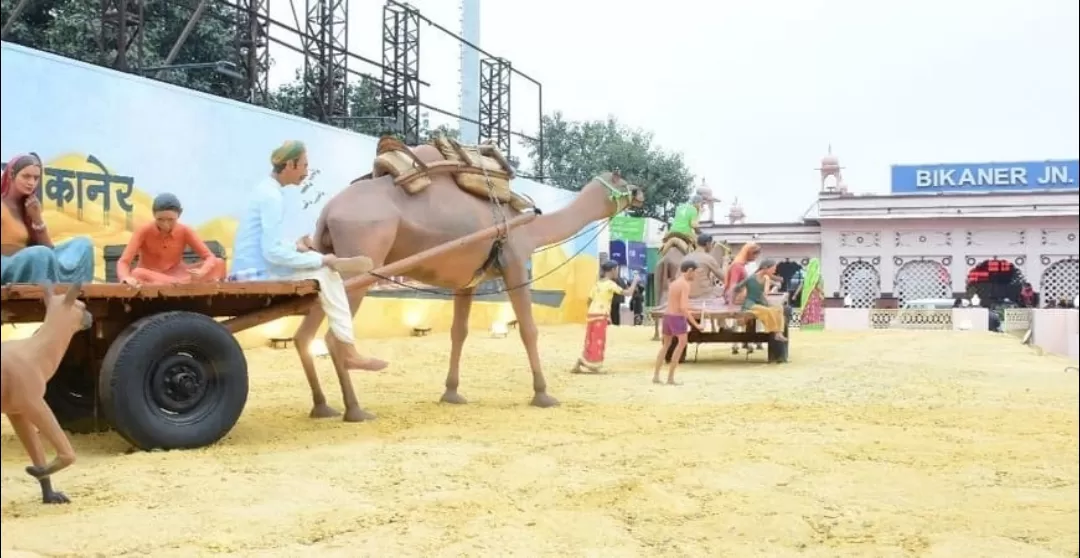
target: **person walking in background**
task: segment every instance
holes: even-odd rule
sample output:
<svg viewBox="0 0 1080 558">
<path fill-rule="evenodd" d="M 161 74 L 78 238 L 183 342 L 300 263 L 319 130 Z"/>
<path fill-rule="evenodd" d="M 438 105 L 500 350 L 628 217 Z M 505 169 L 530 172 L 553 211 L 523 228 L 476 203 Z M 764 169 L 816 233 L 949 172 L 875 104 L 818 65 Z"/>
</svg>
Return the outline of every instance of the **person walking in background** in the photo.
<svg viewBox="0 0 1080 558">
<path fill-rule="evenodd" d="M 621 313 L 622 305 L 626 298 L 621 291 L 612 296 L 610 315 L 610 324 L 616 326 L 621 326 Z M 628 284 L 621 276 L 621 268 L 617 267 L 613 281 L 617 284 L 620 289 L 627 290 Z"/>
<path fill-rule="evenodd" d="M 700 325 L 691 313 L 690 304 L 690 293 L 698 268 L 697 262 L 693 260 L 684 260 L 680 265 L 680 275 L 670 284 L 665 312 L 662 318 L 662 339 L 654 369 L 653 383 L 660 384 L 660 372 L 669 349 L 674 345 L 674 349 L 671 355 L 667 380 L 667 385 L 679 385 L 675 380 L 675 373 L 686 347 L 690 327 L 701 330 Z"/>
<path fill-rule="evenodd" d="M 91 239 L 82 235 L 55 244 L 43 217 L 43 210 L 39 197 L 39 189 L 44 166 L 36 154 L 31 153 L 14 157 L 6 166 L 0 178 L 0 243 L 3 247 L 0 262 L 0 284 L 25 283 L 91 283 L 94 278 L 94 247 Z"/>
<path fill-rule="evenodd" d="M 639 284 L 631 296 L 630 305 L 630 309 L 633 314 L 633 323 L 636 327 L 642 325 L 644 321 L 644 298 L 645 290 L 644 286 Z"/>
<path fill-rule="evenodd" d="M 117 262 L 116 269 L 117 277 L 121 282 L 136 286 L 143 284 L 182 284 L 194 282 L 215 282 L 224 280 L 226 275 L 226 262 L 215 256 L 194 230 L 186 225 L 178 222 L 182 209 L 179 199 L 171 193 L 161 193 L 152 202 L 154 221 L 144 225 L 135 231 Z M 202 261 L 198 264 L 188 266 L 184 261 L 184 250 L 189 246 Z M 132 267 L 132 261 L 138 257 L 138 267 Z"/>
<path fill-rule="evenodd" d="M 585 341 L 583 352 L 571 372 L 596 374 L 601 373 L 605 352 L 607 327 L 611 317 L 612 301 L 615 295 L 630 296 L 637 287 L 638 279 L 636 273 L 629 287 L 621 288 L 615 281 L 619 266 L 616 262 L 608 260 L 601 265 L 601 276 L 589 295 L 588 304 Z"/>
<path fill-rule="evenodd" d="M 1037 296 L 1032 286 L 1029 282 L 1025 282 L 1023 285 L 1019 295 L 1019 301 L 1021 306 L 1027 308 L 1037 308 L 1038 305 Z"/>
</svg>

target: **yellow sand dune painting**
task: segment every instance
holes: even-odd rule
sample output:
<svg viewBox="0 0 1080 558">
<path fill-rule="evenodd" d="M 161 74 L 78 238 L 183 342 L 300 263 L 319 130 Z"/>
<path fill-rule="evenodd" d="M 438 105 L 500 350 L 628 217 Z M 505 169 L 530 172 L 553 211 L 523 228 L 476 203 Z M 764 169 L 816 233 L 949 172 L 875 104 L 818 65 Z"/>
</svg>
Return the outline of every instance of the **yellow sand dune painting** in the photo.
<svg viewBox="0 0 1080 558">
<path fill-rule="evenodd" d="M 55 241 L 59 242 L 75 236 L 85 236 L 92 239 L 95 249 L 95 279 L 104 281 L 105 269 L 103 257 L 103 247 L 110 245 L 124 245 L 131 239 L 131 230 L 152 220 L 152 196 L 148 194 L 136 183 L 128 200 L 132 208 L 130 214 L 118 206 L 116 192 L 127 187 L 113 184 L 111 193 L 110 211 L 106 215 L 104 201 L 105 195 L 92 200 L 84 192 L 81 196 L 81 212 L 77 204 L 70 202 L 61 207 L 46 195 L 44 204 L 44 218 Z M 204 240 L 215 240 L 221 243 L 227 250 L 231 248 L 237 225 L 233 218 L 215 218 L 195 228 Z M 46 162 L 46 169 L 59 169 L 80 173 L 100 173 L 102 169 L 96 168 L 83 154 L 71 153 Z M 42 186 L 46 188 L 52 173 L 46 171 Z"/>
</svg>

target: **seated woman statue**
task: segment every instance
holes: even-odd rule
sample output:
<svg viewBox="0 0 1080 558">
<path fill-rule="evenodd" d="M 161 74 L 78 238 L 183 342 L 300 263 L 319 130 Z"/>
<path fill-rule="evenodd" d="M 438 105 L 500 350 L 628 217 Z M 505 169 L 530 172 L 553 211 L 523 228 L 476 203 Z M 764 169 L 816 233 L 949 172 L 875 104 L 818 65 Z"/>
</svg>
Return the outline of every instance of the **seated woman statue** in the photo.
<svg viewBox="0 0 1080 558">
<path fill-rule="evenodd" d="M 163 193 L 155 197 L 152 206 L 154 221 L 137 228 L 117 263 L 117 275 L 121 282 L 135 286 L 142 284 L 179 284 L 195 282 L 215 282 L 224 280 L 226 273 L 225 261 L 215 256 L 192 228 L 178 222 L 183 210 L 177 196 L 170 193 Z M 200 263 L 189 265 L 184 262 L 184 251 L 189 246 L 200 259 Z M 138 265 L 133 268 L 132 263 L 137 255 Z"/>
<path fill-rule="evenodd" d="M 0 206 L 0 244 L 2 248 L 2 263 L 0 267 L 0 284 L 23 283 L 89 283 L 93 281 L 94 267 L 93 243 L 88 237 L 75 237 L 63 242 L 54 244 L 42 216 L 42 207 L 37 194 L 43 167 L 39 158 L 35 154 L 19 155 L 9 162 L 0 178 Z"/>
<path fill-rule="evenodd" d="M 735 286 L 733 290 L 736 295 L 745 294 L 741 307 L 743 311 L 753 314 L 765 332 L 771 334 L 776 341 L 787 341 L 783 333 L 785 322 L 784 312 L 781 307 L 773 306 L 767 298 L 767 277 L 775 275 L 777 262 L 766 258 L 755 271 Z"/>
</svg>

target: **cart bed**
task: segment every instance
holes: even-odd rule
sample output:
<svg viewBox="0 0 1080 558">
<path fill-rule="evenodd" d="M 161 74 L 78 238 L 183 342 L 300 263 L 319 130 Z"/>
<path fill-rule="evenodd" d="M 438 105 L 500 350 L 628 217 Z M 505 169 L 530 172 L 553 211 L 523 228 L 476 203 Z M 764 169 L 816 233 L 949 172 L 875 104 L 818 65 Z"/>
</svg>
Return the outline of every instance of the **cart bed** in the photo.
<svg viewBox="0 0 1080 558">
<path fill-rule="evenodd" d="M 125 284 L 87 284 L 82 287 L 81 299 L 97 321 L 116 320 L 131 321 L 138 317 L 160 312 L 181 310 L 195 312 L 215 317 L 239 316 L 274 304 L 308 298 L 314 300 L 318 293 L 317 282 L 310 280 L 298 281 L 257 281 L 130 286 Z M 44 319 L 43 290 L 39 285 L 16 284 L 0 287 L 0 300 L 2 304 L 5 323 L 39 323 Z M 61 292 L 67 285 L 56 285 Z"/>
</svg>

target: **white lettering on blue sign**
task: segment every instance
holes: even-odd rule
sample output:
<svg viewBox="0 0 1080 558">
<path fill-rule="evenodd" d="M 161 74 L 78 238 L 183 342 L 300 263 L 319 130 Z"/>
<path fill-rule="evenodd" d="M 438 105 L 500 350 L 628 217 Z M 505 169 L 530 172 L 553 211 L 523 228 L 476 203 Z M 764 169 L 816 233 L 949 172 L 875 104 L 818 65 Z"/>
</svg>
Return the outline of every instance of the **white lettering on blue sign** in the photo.
<svg viewBox="0 0 1080 558">
<path fill-rule="evenodd" d="M 959 168 L 919 169 L 915 171 L 915 184 L 916 188 L 967 187 L 1027 186 L 1033 183 L 1038 185 L 1061 184 L 1073 184 L 1076 178 L 1069 176 L 1069 169 L 1067 165 L 1045 165 L 1041 176 L 1028 177 L 1028 169 L 1022 166 L 973 168 Z"/>
</svg>

